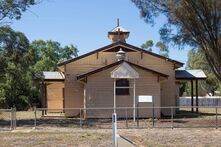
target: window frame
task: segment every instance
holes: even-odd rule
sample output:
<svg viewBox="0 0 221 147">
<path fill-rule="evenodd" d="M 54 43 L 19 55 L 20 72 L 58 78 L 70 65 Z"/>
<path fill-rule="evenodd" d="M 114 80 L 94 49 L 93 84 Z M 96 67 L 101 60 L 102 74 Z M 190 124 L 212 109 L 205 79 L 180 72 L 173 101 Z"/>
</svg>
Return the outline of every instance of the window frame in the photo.
<svg viewBox="0 0 221 147">
<path fill-rule="evenodd" d="M 130 95 L 130 81 L 127 79 L 116 79 L 116 84 L 115 82 L 116 89 L 115 87 L 116 92 L 116 96 L 125 96 Z M 124 88 L 121 88 L 122 87 Z"/>
</svg>

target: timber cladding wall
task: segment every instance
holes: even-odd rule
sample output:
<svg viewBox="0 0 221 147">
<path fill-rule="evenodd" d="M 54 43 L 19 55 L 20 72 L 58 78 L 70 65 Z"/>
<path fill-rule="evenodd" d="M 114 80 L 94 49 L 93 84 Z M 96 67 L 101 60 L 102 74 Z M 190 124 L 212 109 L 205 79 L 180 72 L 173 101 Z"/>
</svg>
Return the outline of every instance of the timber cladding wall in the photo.
<svg viewBox="0 0 221 147">
<path fill-rule="evenodd" d="M 63 82 L 49 82 L 51 83 L 47 83 L 47 108 L 58 109 L 62 109 L 64 104 L 63 102 L 64 102 L 63 92 L 64 84 Z M 51 110 L 48 112 L 63 112 L 63 110 Z"/>
<path fill-rule="evenodd" d="M 159 97 L 159 102 L 155 103 L 161 106 L 176 106 L 175 93 L 175 75 L 174 64 L 164 59 L 153 56 L 145 53 L 141 54 L 140 52 L 127 52 L 127 60 L 129 61 L 165 74 L 169 75 L 168 80 L 163 81 L 158 84 L 156 76 L 148 75 L 144 76 L 137 80 L 137 84 L 138 90 L 136 88 L 137 94 L 148 94 L 150 90 L 151 92 L 155 92 L 156 97 Z M 65 108 L 83 108 L 84 106 L 83 102 L 84 98 L 84 84 L 76 80 L 76 76 L 83 73 L 91 71 L 109 64 L 116 62 L 116 56 L 115 58 L 116 53 L 106 52 L 100 52 L 85 57 L 70 63 L 66 64 L 65 73 Z M 101 100 L 104 96 L 104 92 L 101 91 L 105 90 L 108 91 L 106 97 L 113 94 L 113 79 L 110 79 L 110 73 L 111 69 L 107 71 L 106 77 L 100 73 L 88 77 L 88 82 L 92 82 L 90 87 L 91 91 L 90 89 L 92 95 L 97 92 L 98 87 L 104 90 L 99 90 L 97 107 L 104 107 L 113 106 L 113 102 L 109 101 L 106 103 L 100 103 Z M 78 115 L 80 111 L 67 111 L 64 113 L 68 116 Z M 131 102 L 124 103 L 125 97 L 121 96 L 121 97 L 117 99 L 122 101 L 122 103 L 118 102 L 118 104 L 129 105 Z M 106 84 L 111 83 L 110 87 L 104 87 L 102 81 Z M 144 85 L 139 85 L 141 79 Z M 143 86 L 148 88 L 143 92 Z M 139 72 L 143 74 L 142 71 L 138 71 L 141 69 L 135 69 Z M 92 77 L 98 81 L 90 80 Z M 99 84 L 103 85 L 99 87 Z M 167 113 L 165 110 L 165 114 Z"/>
<path fill-rule="evenodd" d="M 86 86 L 86 107 L 89 108 L 96 108 L 113 107 L 113 97 L 114 83 L 112 78 L 110 78 L 110 73 L 114 68 L 114 67 L 107 70 L 93 75 L 89 77 L 88 78 Z M 136 97 L 139 95 L 153 95 L 155 103 L 156 106 L 160 106 L 160 84 L 157 80 L 157 75 L 152 74 L 142 70 L 135 67 L 132 67 L 139 73 L 140 77 L 140 78 L 136 80 Z M 119 107 L 133 107 L 133 89 L 130 89 L 130 94 L 126 96 L 116 96 L 116 106 Z M 104 110 L 100 109 L 102 110 L 88 110 L 86 114 L 87 118 L 111 118 L 111 114 L 113 113 L 113 110 Z M 139 110 L 139 116 L 142 117 L 151 117 L 152 115 L 152 110 L 142 109 L 143 110 Z M 125 109 L 121 109 L 117 110 L 118 117 L 125 117 L 126 115 Z M 128 117 L 132 117 L 133 115 L 133 109 L 128 109 L 127 112 Z M 145 107 L 152 106 L 151 104 L 143 103 L 139 106 Z M 160 110 L 156 110 L 155 115 L 156 117 L 160 117 Z M 130 86 L 133 86 L 133 80 L 130 80 Z"/>
</svg>

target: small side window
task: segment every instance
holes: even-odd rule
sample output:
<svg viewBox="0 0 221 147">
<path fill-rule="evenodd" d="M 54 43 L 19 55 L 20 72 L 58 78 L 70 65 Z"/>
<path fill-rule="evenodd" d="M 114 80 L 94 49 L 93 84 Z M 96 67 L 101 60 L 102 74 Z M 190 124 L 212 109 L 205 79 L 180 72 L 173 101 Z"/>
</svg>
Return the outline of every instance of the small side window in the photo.
<svg viewBox="0 0 221 147">
<path fill-rule="evenodd" d="M 116 87 L 128 87 L 128 88 L 116 88 L 116 95 L 129 95 L 129 84 L 129 80 L 127 79 L 118 79 L 120 80 L 116 80 Z"/>
</svg>

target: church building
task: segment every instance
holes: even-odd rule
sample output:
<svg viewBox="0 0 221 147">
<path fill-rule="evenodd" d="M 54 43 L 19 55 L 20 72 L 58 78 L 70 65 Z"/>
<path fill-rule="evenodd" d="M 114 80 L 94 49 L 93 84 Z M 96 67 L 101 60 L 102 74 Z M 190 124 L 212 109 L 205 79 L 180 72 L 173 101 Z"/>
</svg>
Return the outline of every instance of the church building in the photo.
<svg viewBox="0 0 221 147">
<path fill-rule="evenodd" d="M 44 95 L 42 98 L 42 107 L 52 109 L 56 112 L 62 113 L 66 116 L 79 116 L 80 112 L 86 118 L 90 118 L 111 117 L 111 113 L 115 112 L 122 117 L 125 115 L 125 110 L 121 110 L 122 107 L 130 107 L 127 115 L 132 117 L 137 114 L 135 107 L 139 106 L 140 107 L 152 107 L 153 103 L 155 107 L 161 107 L 176 106 L 179 95 L 178 80 L 190 80 L 205 79 L 206 77 L 204 73 L 200 70 L 191 71 L 181 70 L 177 70 L 184 65 L 180 62 L 137 47 L 126 42 L 130 32 L 118 25 L 108 33 L 108 37 L 111 41 L 111 44 L 102 47 L 85 54 L 58 64 L 57 71 L 51 72 L 44 71 L 41 78 L 44 84 Z M 159 117 L 163 115 L 170 115 L 170 109 L 155 109 L 155 116 Z M 148 117 L 152 116 L 152 109 L 139 110 L 139 117 Z M 139 100 L 139 97 L 146 97 L 152 97 L 152 102 L 147 102 Z M 109 110 L 95 110 L 92 108 L 113 108 Z M 82 108 L 82 112 L 78 109 L 71 110 L 62 108 Z"/>
</svg>

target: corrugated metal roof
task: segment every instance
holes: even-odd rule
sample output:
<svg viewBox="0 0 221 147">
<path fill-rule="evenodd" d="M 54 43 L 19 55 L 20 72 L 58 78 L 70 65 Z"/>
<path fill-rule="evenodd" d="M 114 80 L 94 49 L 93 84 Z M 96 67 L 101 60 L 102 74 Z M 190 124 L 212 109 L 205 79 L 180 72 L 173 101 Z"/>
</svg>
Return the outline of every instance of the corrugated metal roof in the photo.
<svg viewBox="0 0 221 147">
<path fill-rule="evenodd" d="M 177 70 L 176 69 L 175 74 L 176 79 L 206 79 L 207 77 L 203 71 L 204 70 Z"/>
<path fill-rule="evenodd" d="M 40 79 L 49 80 L 64 80 L 65 78 L 64 74 L 62 72 L 54 71 L 44 71 L 42 72 L 35 75 L 35 76 Z"/>
</svg>

